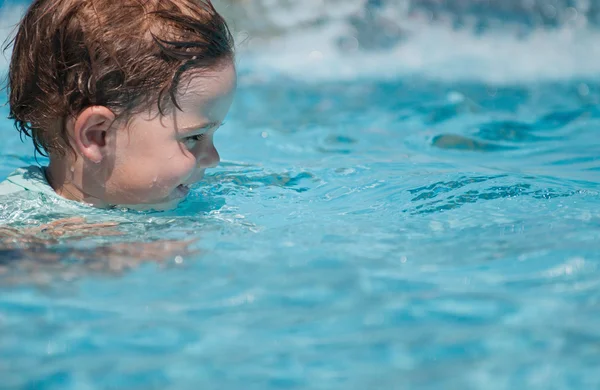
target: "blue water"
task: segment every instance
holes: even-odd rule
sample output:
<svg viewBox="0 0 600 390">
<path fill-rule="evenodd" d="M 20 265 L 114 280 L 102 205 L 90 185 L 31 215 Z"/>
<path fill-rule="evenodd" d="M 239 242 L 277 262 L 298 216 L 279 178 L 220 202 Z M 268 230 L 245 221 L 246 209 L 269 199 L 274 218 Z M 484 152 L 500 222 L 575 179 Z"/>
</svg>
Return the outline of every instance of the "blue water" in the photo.
<svg viewBox="0 0 600 390">
<path fill-rule="evenodd" d="M 274 73 L 267 77 L 251 67 L 240 67 L 240 88 L 232 112 L 215 141 L 224 161 L 176 212 L 151 214 L 92 210 L 31 195 L 0 205 L 0 221 L 22 227 L 78 213 L 92 220 L 118 221 L 124 236 L 107 238 L 68 238 L 49 244 L 6 248 L 0 256 L 0 389 L 9 389 L 431 389 L 588 389 L 600 387 L 600 135 L 600 89 L 597 79 L 565 77 L 561 80 L 492 84 L 482 81 L 442 81 L 416 75 L 382 79 L 374 75 L 350 80 L 300 80 Z M 1 123 L 0 180 L 17 167 L 34 163 L 31 144 L 21 142 L 8 120 Z"/>
</svg>

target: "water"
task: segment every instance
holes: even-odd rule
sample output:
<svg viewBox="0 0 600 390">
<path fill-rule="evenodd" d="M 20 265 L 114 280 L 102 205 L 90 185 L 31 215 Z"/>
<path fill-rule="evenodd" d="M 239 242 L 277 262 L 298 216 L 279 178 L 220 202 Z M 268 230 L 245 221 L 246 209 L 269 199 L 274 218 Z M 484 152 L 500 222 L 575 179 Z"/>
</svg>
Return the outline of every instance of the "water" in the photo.
<svg viewBox="0 0 600 390">
<path fill-rule="evenodd" d="M 239 93 L 233 110 L 215 140 L 224 161 L 176 212 L 150 214 L 82 209 L 32 196 L 17 200 L 0 208 L 0 220 L 25 225 L 82 212 L 93 221 L 118 220 L 125 237 L 72 238 L 44 247 L 3 252 L 0 303 L 0 388 L 52 389 L 163 388 L 281 389 L 286 388 L 335 389 L 407 388 L 414 389 L 586 389 L 599 387 L 600 303 L 600 138 L 597 134 L 600 93 L 593 50 L 578 45 L 594 39 L 596 32 L 586 28 L 555 33 L 541 30 L 522 42 L 502 35 L 473 36 L 463 32 L 439 34 L 439 52 L 429 55 L 430 45 L 418 51 L 418 42 L 435 42 L 431 28 L 394 49 L 373 53 L 372 68 L 363 52 L 333 55 L 338 35 L 311 47 L 311 31 L 269 43 L 264 52 L 241 52 Z M 1 128 L 7 135 L 0 151 L 0 179 L 16 168 L 33 162 L 30 144 L 22 144 L 6 120 Z M 531 54 L 508 70 L 503 50 Z M 449 35 L 458 39 L 459 52 L 453 56 L 444 44 Z M 402 61 L 399 53 L 420 54 L 422 70 L 413 56 Z M 273 53 L 295 41 L 303 44 L 280 52 L 278 62 Z M 500 43 L 500 54 L 484 48 Z M 469 62 L 466 45 L 478 61 Z M 549 50 L 564 50 L 566 60 Z"/>
</svg>

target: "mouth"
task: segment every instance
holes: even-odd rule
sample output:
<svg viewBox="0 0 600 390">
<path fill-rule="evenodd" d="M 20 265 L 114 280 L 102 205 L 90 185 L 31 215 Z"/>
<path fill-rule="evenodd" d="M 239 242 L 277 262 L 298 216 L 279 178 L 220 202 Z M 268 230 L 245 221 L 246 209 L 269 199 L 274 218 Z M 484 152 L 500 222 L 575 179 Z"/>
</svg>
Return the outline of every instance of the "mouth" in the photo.
<svg viewBox="0 0 600 390">
<path fill-rule="evenodd" d="M 142 203 L 127 205 L 128 204 L 118 205 L 128 209 L 139 211 L 166 211 L 174 209 L 184 200 L 190 191 L 188 186 L 183 184 L 176 187 L 168 197 L 163 200 L 156 203 Z"/>
<path fill-rule="evenodd" d="M 182 184 L 176 187 L 177 194 L 181 196 L 182 197 L 186 197 L 188 194 L 190 190 L 188 186 Z"/>
</svg>

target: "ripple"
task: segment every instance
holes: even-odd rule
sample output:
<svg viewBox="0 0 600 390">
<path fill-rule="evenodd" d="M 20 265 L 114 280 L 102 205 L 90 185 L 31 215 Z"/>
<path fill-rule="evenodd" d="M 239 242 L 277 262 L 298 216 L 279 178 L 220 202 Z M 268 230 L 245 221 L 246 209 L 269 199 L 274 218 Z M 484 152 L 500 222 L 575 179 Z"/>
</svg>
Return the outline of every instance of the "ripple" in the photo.
<svg viewBox="0 0 600 390">
<path fill-rule="evenodd" d="M 319 388 L 396 388 L 400 382 L 411 388 L 596 388 L 597 380 L 600 225 L 597 172 L 583 170 L 596 168 L 598 111 L 586 104 L 598 94 L 590 79 L 583 100 L 577 90 L 582 81 L 530 86 L 451 85 L 409 77 L 384 83 L 354 80 L 348 83 L 285 84 L 284 80 L 240 90 L 243 105 L 232 113 L 233 121 L 216 135 L 221 154 L 247 163 L 225 162 L 190 193 L 189 200 L 173 213 L 138 214 L 102 211 L 92 218 L 122 221 L 123 241 L 88 238 L 31 247 L 3 247 L 0 255 L 0 355 L 0 377 L 8 387 L 84 388 L 88 387 L 175 388 L 269 389 L 286 387 Z M 0 218 L 27 225 L 42 222 L 35 213 L 50 209 L 49 218 L 91 212 L 85 209 L 68 209 L 27 193 L 21 198 L 0 202 Z M 165 247 L 150 247 L 148 256 L 138 254 L 145 244 L 167 239 L 193 242 L 189 256 L 176 251 L 151 262 Z M 10 157 L 7 164 L 22 164 Z"/>
<path fill-rule="evenodd" d="M 323 145 L 316 148 L 318 152 L 330 154 L 331 153 L 344 154 L 348 155 L 355 151 L 349 147 L 352 145 L 358 143 L 358 140 L 350 136 L 337 134 L 333 134 L 326 137 L 322 142 Z"/>
<path fill-rule="evenodd" d="M 358 142 L 357 140 L 351 137 L 343 135 L 330 135 L 325 139 L 325 143 L 334 145 L 343 144 L 345 145 L 350 144 L 354 144 Z"/>
<path fill-rule="evenodd" d="M 578 109 L 566 111 L 556 111 L 545 115 L 532 125 L 537 129 L 544 130 L 552 130 L 561 129 L 574 122 L 583 119 L 590 119 L 598 116 L 600 112 L 597 107 L 587 107 Z"/>
<path fill-rule="evenodd" d="M 414 203 L 423 202 L 403 211 L 413 214 L 427 214 L 457 209 L 465 205 L 485 201 L 525 196 L 529 196 L 534 199 L 545 200 L 571 196 L 579 192 L 572 190 L 558 190 L 551 188 L 539 188 L 529 183 L 519 183 L 508 185 L 495 185 L 481 189 L 481 183 L 503 179 L 508 176 L 464 177 L 460 180 L 440 182 L 427 186 L 409 190 L 411 194 L 416 195 L 410 201 Z M 477 189 L 464 190 L 459 193 L 457 190 L 477 184 Z"/>
<path fill-rule="evenodd" d="M 516 148 L 493 143 L 481 141 L 464 136 L 453 134 L 443 134 L 434 137 L 431 143 L 434 147 L 447 150 L 453 150 L 477 152 L 493 152 L 513 150 Z"/>
<path fill-rule="evenodd" d="M 501 176 L 494 176 L 490 177 L 486 176 L 474 177 L 462 177 L 457 180 L 439 182 L 429 185 L 408 190 L 408 192 L 414 195 L 419 194 L 411 201 L 417 201 L 427 199 L 432 199 L 444 193 L 448 192 L 473 184 L 480 183 L 499 178 L 507 177 L 503 175 Z"/>
<path fill-rule="evenodd" d="M 212 186 L 211 190 L 211 194 L 216 195 L 225 195 L 238 192 L 242 189 L 245 191 L 260 187 L 276 187 L 301 193 L 309 190 L 313 187 L 315 183 L 319 183 L 320 179 L 310 172 L 301 172 L 297 174 L 283 173 L 259 174 L 255 172 L 245 174 L 243 173 L 230 173 L 227 172 L 210 175 L 205 178 L 205 183 Z"/>
<path fill-rule="evenodd" d="M 535 128 L 534 126 L 524 123 L 513 121 L 502 121 L 500 122 L 491 122 L 480 126 L 478 130 L 474 135 L 479 138 L 489 141 L 500 142 L 523 143 L 544 141 L 549 140 L 557 140 L 563 137 L 541 137 L 534 134 Z"/>
</svg>

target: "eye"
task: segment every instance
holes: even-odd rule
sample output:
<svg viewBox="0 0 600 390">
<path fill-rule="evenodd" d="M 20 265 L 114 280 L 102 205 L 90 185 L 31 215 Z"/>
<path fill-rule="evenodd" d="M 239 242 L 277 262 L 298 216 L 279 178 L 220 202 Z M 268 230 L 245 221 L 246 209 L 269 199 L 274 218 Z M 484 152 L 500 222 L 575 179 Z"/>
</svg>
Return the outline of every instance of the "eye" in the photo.
<svg viewBox="0 0 600 390">
<path fill-rule="evenodd" d="M 200 141 L 204 136 L 204 134 L 197 134 L 199 135 L 190 136 L 192 137 L 187 137 L 186 140 Z"/>
<path fill-rule="evenodd" d="M 186 137 L 183 142 L 189 150 L 196 146 L 197 143 L 203 138 L 204 138 L 205 134 L 199 134 L 194 136 Z"/>
</svg>

